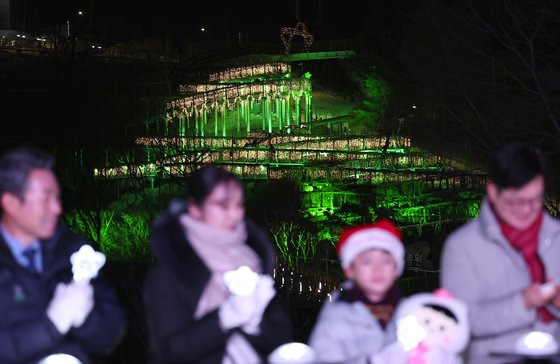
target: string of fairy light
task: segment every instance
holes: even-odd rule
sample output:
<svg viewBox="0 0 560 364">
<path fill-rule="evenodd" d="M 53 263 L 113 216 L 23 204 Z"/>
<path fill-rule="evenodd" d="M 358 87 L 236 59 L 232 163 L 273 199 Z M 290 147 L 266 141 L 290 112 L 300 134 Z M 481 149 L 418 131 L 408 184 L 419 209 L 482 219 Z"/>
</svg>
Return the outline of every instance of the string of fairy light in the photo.
<svg viewBox="0 0 560 364">
<path fill-rule="evenodd" d="M 443 156 L 428 154 L 405 155 L 390 153 L 392 154 L 373 154 L 362 151 L 335 151 L 327 152 L 308 150 L 294 150 L 287 148 L 284 149 L 276 148 L 270 150 L 264 149 L 252 149 L 240 148 L 235 150 L 223 151 L 204 151 L 203 159 L 205 163 L 216 163 L 226 161 L 234 161 L 238 163 L 258 164 L 263 162 L 289 164 L 293 161 L 318 162 L 340 162 L 342 165 L 359 163 L 360 168 L 390 169 L 421 168 L 427 166 L 441 165 L 447 161 Z M 190 156 L 182 155 L 165 161 L 165 164 L 182 164 L 187 163 L 193 157 L 191 156 L 202 150 L 196 149 L 185 149 L 185 153 L 191 153 Z"/>
<path fill-rule="evenodd" d="M 230 85 L 223 83 L 230 81 L 255 78 L 273 75 L 280 77 L 292 74 L 290 64 L 279 62 L 269 63 L 242 67 L 230 68 L 224 71 L 210 74 L 209 77 L 209 82 L 219 82 L 219 84 L 212 83 L 192 84 L 179 84 L 179 91 L 183 93 L 203 93 L 227 87 Z"/>
<path fill-rule="evenodd" d="M 216 81 L 221 82 L 254 77 L 273 74 L 284 74 L 292 72 L 289 63 L 276 62 L 268 63 L 227 69 L 221 72 L 213 73 L 209 75 L 209 79 L 211 82 Z"/>
<path fill-rule="evenodd" d="M 172 101 L 167 104 L 167 110 L 173 112 L 168 117 L 175 116 L 180 113 L 192 116 L 194 112 L 213 109 L 217 106 L 221 111 L 225 108 L 232 109 L 243 100 L 250 100 L 258 102 L 264 97 L 271 98 L 290 97 L 294 99 L 300 98 L 305 93 L 311 93 L 311 81 L 306 78 L 297 79 L 277 80 L 270 82 L 235 85 L 211 90 L 202 94 L 198 94 Z"/>
<path fill-rule="evenodd" d="M 192 95 L 167 103 L 168 118 L 182 114 L 190 117 L 197 112 L 208 111 L 217 107 L 221 112 L 226 108 L 231 110 L 243 100 L 248 100 L 260 102 L 262 98 L 272 99 L 282 97 L 300 98 L 306 92 L 311 94 L 311 81 L 305 78 L 299 79 L 283 78 L 292 72 L 289 63 L 277 62 L 242 67 L 230 68 L 222 72 L 210 74 L 209 78 L 211 82 L 225 82 L 272 75 L 276 75 L 277 79 L 266 82 L 258 82 L 231 84 L 210 84 L 179 85 L 180 92 L 190 93 Z"/>
<path fill-rule="evenodd" d="M 271 138 L 265 137 L 259 138 L 254 136 L 237 138 L 227 137 L 190 137 L 186 138 L 176 137 L 163 138 L 159 137 L 138 137 L 135 141 L 136 145 L 150 147 L 154 146 L 165 147 L 181 146 L 187 143 L 196 148 L 221 149 L 227 149 L 241 147 L 256 140 L 266 146 L 271 145 L 280 146 L 284 144 L 295 150 L 301 149 L 308 150 L 328 151 L 347 150 L 371 150 L 383 148 L 387 145 L 390 148 L 407 148 L 411 146 L 411 141 L 409 137 L 397 136 L 391 136 L 387 141 L 387 137 L 354 137 L 324 138 L 323 136 L 303 135 L 278 135 Z"/>
<path fill-rule="evenodd" d="M 482 187 L 486 181 L 485 176 L 477 175 L 448 175 L 429 170 L 421 170 L 420 168 L 391 170 L 387 169 L 381 170 L 374 168 L 353 167 L 339 166 L 335 168 L 325 168 L 319 169 L 307 168 L 305 163 L 276 164 L 273 162 L 269 163 L 265 160 L 260 160 L 256 162 L 246 162 L 236 161 L 232 164 L 225 161 L 219 161 L 222 167 L 244 177 L 264 177 L 272 179 L 293 178 L 300 178 L 304 177 L 313 180 L 345 181 L 356 180 L 362 183 L 402 183 L 414 180 L 424 180 L 428 179 L 433 182 L 433 187 L 455 188 L 469 186 Z M 135 165 L 126 165 L 108 168 L 94 169 L 94 178 L 124 178 L 130 176 L 156 176 L 163 171 L 168 176 L 180 176 L 190 173 L 195 164 L 180 155 L 172 159 L 160 160 L 156 163 L 150 163 Z M 211 158 L 205 155 L 197 157 L 196 164 L 212 163 Z"/>
<path fill-rule="evenodd" d="M 314 38 L 307 30 L 306 24 L 302 22 L 298 22 L 293 28 L 287 27 L 282 27 L 281 30 L 280 35 L 286 54 L 289 54 L 291 48 L 293 37 L 297 35 L 303 37 L 305 49 L 307 51 L 313 42 Z"/>
</svg>

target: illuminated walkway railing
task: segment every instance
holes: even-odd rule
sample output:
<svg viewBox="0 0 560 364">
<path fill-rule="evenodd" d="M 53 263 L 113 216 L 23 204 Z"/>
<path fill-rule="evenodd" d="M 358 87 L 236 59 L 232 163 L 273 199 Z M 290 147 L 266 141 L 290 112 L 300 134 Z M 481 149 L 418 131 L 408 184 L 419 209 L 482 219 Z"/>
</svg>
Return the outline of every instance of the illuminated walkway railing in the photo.
<svg viewBox="0 0 560 364">
<path fill-rule="evenodd" d="M 262 82 L 243 84 L 236 84 L 225 87 L 212 87 L 208 91 L 178 99 L 167 103 L 167 109 L 177 113 L 192 116 L 194 112 L 225 105 L 230 109 L 239 104 L 245 100 L 259 100 L 264 97 L 267 98 L 284 98 L 291 97 L 298 100 L 305 93 L 311 94 L 311 80 L 304 78 L 280 80 L 266 82 Z"/>
<path fill-rule="evenodd" d="M 407 137 L 388 137 L 349 136 L 287 135 L 279 135 L 270 137 L 263 136 L 245 137 L 173 137 L 169 138 L 151 137 L 141 137 L 136 139 L 135 143 L 140 146 L 165 148 L 163 147 L 176 148 L 183 148 L 187 150 L 200 149 L 227 149 L 254 146 L 262 146 L 267 147 L 272 144 L 275 147 L 285 146 L 291 149 L 322 150 L 357 150 L 382 149 L 387 146 L 390 148 L 407 148 L 411 146 L 411 140 Z"/>
<path fill-rule="evenodd" d="M 269 63 L 252 65 L 241 67 L 229 68 L 220 72 L 209 74 L 209 81 L 215 81 L 222 82 L 256 77 L 260 76 L 277 75 L 282 75 L 291 73 L 291 68 L 289 63 L 279 62 Z"/>
<path fill-rule="evenodd" d="M 342 166 L 366 169 L 392 169 L 396 170 L 405 168 L 434 169 L 442 170 L 449 169 L 449 161 L 441 156 L 425 153 L 382 153 L 367 151 L 347 151 L 343 150 L 335 151 L 272 148 L 268 149 L 238 148 L 234 149 L 223 149 L 215 151 L 198 150 L 166 158 L 159 158 L 156 164 L 165 165 L 176 165 L 189 163 L 194 159 L 191 154 L 199 154 L 198 162 L 203 163 L 234 164 L 269 164 L 273 166 L 283 165 L 304 166 L 318 165 L 322 162 Z"/>
<path fill-rule="evenodd" d="M 399 183 L 414 180 L 428 182 L 433 188 L 479 188 L 485 185 L 486 181 L 486 176 L 482 175 L 473 175 L 462 172 L 441 172 L 433 171 L 411 170 L 396 171 L 392 170 L 369 170 L 349 168 L 269 168 L 267 177 L 276 179 L 283 178 L 297 178 L 303 180 L 317 180 L 332 181 L 351 182 L 359 184 L 374 184 Z M 241 168 L 241 171 L 245 178 L 250 179 L 252 175 L 248 173 L 243 174 L 243 172 L 264 172 L 262 167 Z M 230 166 L 225 167 L 235 172 L 239 171 L 238 167 Z"/>
<path fill-rule="evenodd" d="M 345 167 L 318 167 L 299 165 L 286 166 L 269 164 L 252 164 L 230 163 L 221 165 L 244 179 L 269 179 L 296 178 L 304 181 L 315 180 L 347 182 L 362 184 L 374 184 L 397 183 L 415 180 L 423 181 L 435 188 L 480 188 L 486 184 L 486 176 L 461 172 L 439 172 L 435 170 L 423 170 L 419 168 L 411 168 L 399 170 L 391 169 L 373 169 Z M 98 178 L 162 177 L 160 178 L 168 178 L 186 176 L 193 171 L 194 164 L 157 165 L 153 163 L 148 164 L 135 164 L 110 168 L 98 169 L 94 170 L 94 176 Z"/>
<path fill-rule="evenodd" d="M 428 153 L 412 152 L 405 153 L 405 149 L 390 150 L 384 153 L 379 150 L 328 150 L 275 148 L 271 145 L 258 147 L 202 149 L 166 148 L 154 150 L 146 149 L 147 163 L 139 163 L 134 167 L 134 163 L 128 163 L 124 166 L 96 170 L 96 176 L 115 178 L 124 178 L 130 173 L 129 168 L 135 168 L 134 173 L 140 172 L 145 175 L 155 175 L 163 170 L 166 174 L 177 175 L 189 171 L 192 163 L 203 164 L 215 163 L 225 165 L 231 165 L 242 168 L 253 165 L 258 166 L 260 171 L 271 169 L 278 168 L 345 168 L 350 170 L 421 171 L 434 170 L 438 171 L 451 170 L 449 160 L 440 156 Z"/>
</svg>

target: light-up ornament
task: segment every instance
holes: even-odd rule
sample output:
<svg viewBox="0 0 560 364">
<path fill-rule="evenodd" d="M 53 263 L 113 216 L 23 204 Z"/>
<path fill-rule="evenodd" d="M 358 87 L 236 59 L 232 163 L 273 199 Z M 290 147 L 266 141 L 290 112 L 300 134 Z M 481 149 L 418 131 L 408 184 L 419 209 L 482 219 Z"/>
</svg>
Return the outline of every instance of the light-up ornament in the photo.
<svg viewBox="0 0 560 364">
<path fill-rule="evenodd" d="M 292 342 L 284 344 L 277 348 L 269 355 L 268 359 L 268 363 L 273 364 L 286 364 L 290 363 L 294 364 L 297 363 L 301 364 L 308 363 L 313 363 L 315 356 L 312 348 L 305 344 L 297 342 Z"/>
<path fill-rule="evenodd" d="M 99 271 L 106 262 L 106 258 L 104 254 L 100 252 L 96 252 L 90 245 L 82 245 L 78 251 L 73 253 L 70 258 L 70 261 L 72 265 L 73 280 L 77 282 L 84 281 L 88 281 L 97 276 Z"/>
<path fill-rule="evenodd" d="M 236 270 L 228 271 L 223 274 L 223 279 L 226 286 L 232 294 L 237 295 L 251 295 L 254 291 L 258 283 L 259 279 L 259 274 L 254 272 L 247 266 L 241 266 Z"/>
<path fill-rule="evenodd" d="M 549 355 L 558 353 L 558 344 L 552 335 L 546 332 L 532 331 L 525 334 L 518 338 L 515 345 L 515 352 L 518 354 L 530 356 Z"/>
<path fill-rule="evenodd" d="M 313 36 L 308 32 L 306 27 L 303 22 L 298 22 L 295 27 L 291 28 L 287 27 L 282 27 L 280 36 L 282 41 L 285 48 L 285 53 L 289 54 L 293 37 L 298 34 L 304 38 L 305 50 L 307 51 L 313 42 Z"/>
<path fill-rule="evenodd" d="M 67 354 L 53 354 L 44 358 L 37 363 L 38 364 L 82 364 L 82 362 L 75 357 L 71 355 Z"/>
<path fill-rule="evenodd" d="M 407 315 L 398 320 L 397 327 L 397 336 L 398 340 L 404 349 L 405 351 L 409 351 L 417 347 L 419 343 L 423 341 L 426 336 L 426 332 L 424 328 L 419 324 L 417 318 L 413 315 Z"/>
</svg>

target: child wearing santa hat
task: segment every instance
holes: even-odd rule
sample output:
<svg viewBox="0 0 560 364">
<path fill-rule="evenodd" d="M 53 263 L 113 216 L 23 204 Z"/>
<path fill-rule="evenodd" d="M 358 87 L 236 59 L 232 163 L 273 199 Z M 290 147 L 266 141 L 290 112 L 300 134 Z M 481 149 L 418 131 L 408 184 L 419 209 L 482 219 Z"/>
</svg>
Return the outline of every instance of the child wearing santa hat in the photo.
<svg viewBox="0 0 560 364">
<path fill-rule="evenodd" d="M 367 363 L 375 358 L 385 345 L 396 340 L 396 328 L 391 318 L 400 297 L 394 285 L 397 278 L 402 274 L 404 266 L 404 247 L 401 241 L 402 234 L 391 220 L 384 219 L 375 223 L 344 229 L 341 234 L 337 248 L 344 274 L 348 280 L 343 283 L 339 290 L 332 293 L 331 300 L 324 304 L 310 338 L 310 344 L 319 363 Z"/>
</svg>

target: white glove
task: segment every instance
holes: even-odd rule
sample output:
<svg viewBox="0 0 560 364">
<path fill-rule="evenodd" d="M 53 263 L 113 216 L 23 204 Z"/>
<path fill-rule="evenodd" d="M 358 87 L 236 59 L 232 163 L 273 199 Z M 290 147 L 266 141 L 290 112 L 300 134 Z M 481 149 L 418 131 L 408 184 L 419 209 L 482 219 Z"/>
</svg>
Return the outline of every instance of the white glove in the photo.
<svg viewBox="0 0 560 364">
<path fill-rule="evenodd" d="M 248 334 L 256 335 L 260 333 L 259 326 L 262 320 L 262 317 L 266 308 L 275 294 L 274 283 L 273 279 L 267 275 L 261 275 L 258 282 L 253 295 L 256 301 L 256 305 L 254 314 L 252 318 L 246 323 L 242 326 L 242 330 Z"/>
<path fill-rule="evenodd" d="M 72 311 L 72 303 L 69 299 L 68 290 L 68 286 L 64 283 L 60 282 L 56 287 L 55 291 L 47 309 L 47 315 L 60 334 L 65 334 L 70 330 L 74 318 Z"/>
<path fill-rule="evenodd" d="M 73 306 L 75 306 L 75 312 L 74 319 L 71 325 L 75 328 L 81 327 L 91 312 L 94 306 L 94 291 L 92 286 L 89 282 L 89 279 L 84 281 L 78 281 L 80 282 L 73 281 L 68 285 L 68 289 L 72 296 Z"/>
<path fill-rule="evenodd" d="M 61 282 L 57 286 L 47 309 L 47 316 L 55 326 L 59 332 L 64 335 L 69 331 L 72 326 L 77 327 L 81 326 L 93 308 L 93 289 L 89 283 L 78 283 L 74 282 L 67 284 Z"/>
<path fill-rule="evenodd" d="M 235 295 L 231 294 L 220 306 L 218 312 L 220 323 L 223 329 L 226 330 L 242 326 L 252 318 L 257 307 L 257 302 L 253 294 L 249 295 Z"/>
<path fill-rule="evenodd" d="M 397 321 L 397 337 L 402 346 L 405 351 L 409 351 L 417 347 L 422 341 L 426 336 L 426 332 L 424 328 L 419 324 L 416 316 L 412 315 L 408 315 L 401 318 Z"/>
</svg>

